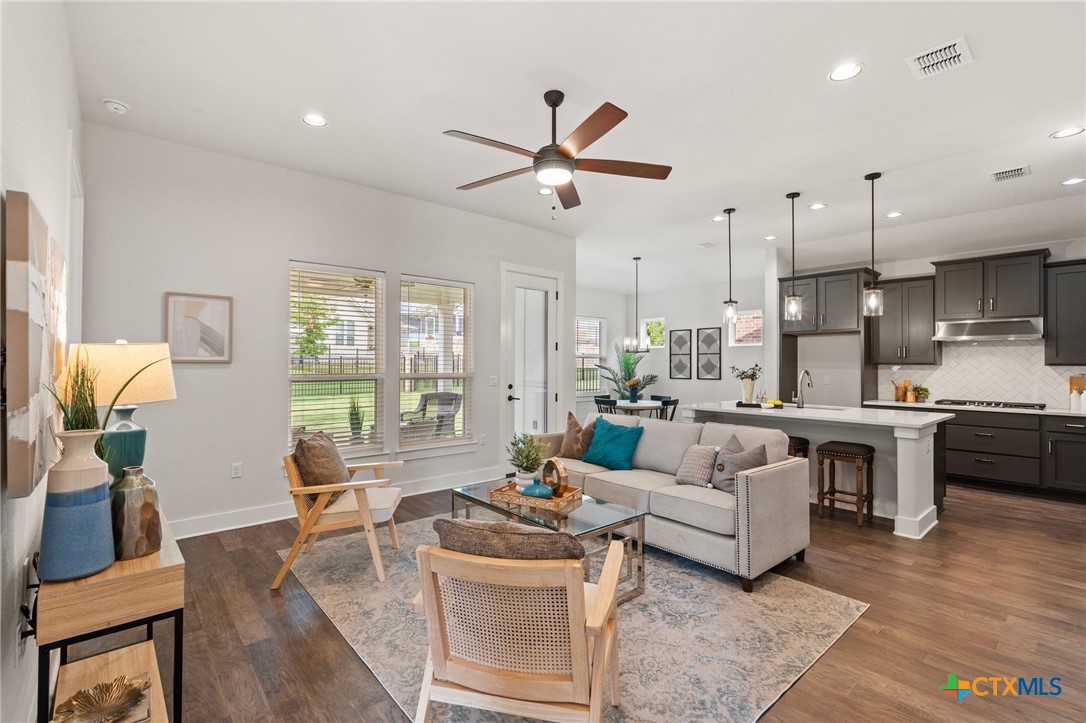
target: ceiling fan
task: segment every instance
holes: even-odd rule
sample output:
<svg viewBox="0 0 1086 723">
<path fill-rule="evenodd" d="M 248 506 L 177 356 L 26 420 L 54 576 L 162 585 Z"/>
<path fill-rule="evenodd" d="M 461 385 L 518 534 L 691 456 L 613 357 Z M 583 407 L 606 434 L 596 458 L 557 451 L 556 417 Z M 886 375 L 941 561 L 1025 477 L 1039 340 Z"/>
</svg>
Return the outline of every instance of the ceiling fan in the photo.
<svg viewBox="0 0 1086 723">
<path fill-rule="evenodd" d="M 531 166 L 500 174 L 458 187 L 458 190 L 469 190 L 534 171 L 537 179 L 542 185 L 554 187 L 563 208 L 569 209 L 580 205 L 581 201 L 572 180 L 574 171 L 582 171 L 663 180 L 667 178 L 672 169 L 668 166 L 624 161 L 579 158 L 579 154 L 625 119 L 629 114 L 607 101 L 582 122 L 559 146 L 556 140 L 556 113 L 564 98 L 564 92 L 549 89 L 544 95 L 545 102 L 551 109 L 552 141 L 535 152 L 513 145 L 456 130 L 444 131 L 446 135 L 513 152 L 534 159 Z"/>
</svg>

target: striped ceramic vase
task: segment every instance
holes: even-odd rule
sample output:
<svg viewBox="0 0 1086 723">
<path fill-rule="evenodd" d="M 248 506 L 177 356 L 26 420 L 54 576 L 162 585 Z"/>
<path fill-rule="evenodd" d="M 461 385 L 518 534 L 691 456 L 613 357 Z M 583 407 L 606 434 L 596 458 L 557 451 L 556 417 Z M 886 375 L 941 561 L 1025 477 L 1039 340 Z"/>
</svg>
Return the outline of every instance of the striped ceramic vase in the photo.
<svg viewBox="0 0 1086 723">
<path fill-rule="evenodd" d="M 37 572 L 39 579 L 46 581 L 63 581 L 89 576 L 109 567 L 115 560 L 109 485 L 110 477 L 106 463 L 94 453 L 95 443 L 102 434 L 101 430 L 71 430 L 57 434 L 63 446 L 63 457 L 49 469 L 41 539 L 40 557 Z"/>
</svg>

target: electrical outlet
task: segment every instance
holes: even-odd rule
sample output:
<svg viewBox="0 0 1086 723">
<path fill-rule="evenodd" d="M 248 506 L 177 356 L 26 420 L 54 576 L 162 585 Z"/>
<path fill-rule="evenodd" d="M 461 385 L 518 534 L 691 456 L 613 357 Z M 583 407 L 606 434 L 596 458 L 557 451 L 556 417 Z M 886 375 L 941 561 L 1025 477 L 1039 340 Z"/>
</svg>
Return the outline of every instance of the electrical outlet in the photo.
<svg viewBox="0 0 1086 723">
<path fill-rule="evenodd" d="M 485 446 L 487 443 L 487 435 L 484 433 L 480 435 L 480 446 Z"/>
<path fill-rule="evenodd" d="M 242 476 L 242 463 L 232 463 L 230 470 L 230 476 L 232 479 L 241 478 Z"/>
<path fill-rule="evenodd" d="M 824 376 L 823 380 L 823 384 L 825 385 L 829 385 L 830 383 L 830 376 Z"/>
<path fill-rule="evenodd" d="M 496 376 L 489 376 L 489 386 L 492 387 L 497 387 L 498 385 L 498 377 Z"/>
</svg>

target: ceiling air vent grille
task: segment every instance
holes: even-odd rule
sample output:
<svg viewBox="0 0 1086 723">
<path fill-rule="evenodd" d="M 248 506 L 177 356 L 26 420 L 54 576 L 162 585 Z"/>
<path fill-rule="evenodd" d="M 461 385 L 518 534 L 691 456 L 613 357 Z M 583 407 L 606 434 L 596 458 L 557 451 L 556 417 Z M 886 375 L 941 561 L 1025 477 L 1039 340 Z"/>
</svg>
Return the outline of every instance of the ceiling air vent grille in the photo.
<svg viewBox="0 0 1086 723">
<path fill-rule="evenodd" d="M 950 42 L 940 45 L 906 59 L 906 63 L 917 79 L 928 78 L 964 64 L 972 62 L 973 56 L 963 36 Z"/>
<path fill-rule="evenodd" d="M 709 248 L 713 248 L 720 247 L 720 244 L 713 241 L 704 241 L 697 244 L 699 247 L 708 249 Z"/>
<path fill-rule="evenodd" d="M 1000 182 L 1012 180 L 1024 177 L 1031 174 L 1030 168 L 1027 164 L 1022 166 L 1005 169 L 989 173 L 990 180 L 993 182 Z"/>
</svg>

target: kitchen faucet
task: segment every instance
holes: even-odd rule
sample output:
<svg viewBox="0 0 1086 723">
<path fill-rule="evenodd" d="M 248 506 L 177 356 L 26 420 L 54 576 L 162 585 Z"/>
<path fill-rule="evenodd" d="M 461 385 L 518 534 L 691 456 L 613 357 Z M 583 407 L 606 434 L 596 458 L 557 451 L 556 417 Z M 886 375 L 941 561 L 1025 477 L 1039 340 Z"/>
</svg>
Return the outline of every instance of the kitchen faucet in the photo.
<svg viewBox="0 0 1086 723">
<path fill-rule="evenodd" d="M 797 385 L 798 389 L 798 393 L 795 400 L 797 408 L 804 408 L 803 393 L 803 383 L 805 377 L 807 380 L 807 388 L 813 388 L 812 378 L 810 373 L 808 370 L 804 369 L 800 375 Z"/>
</svg>

